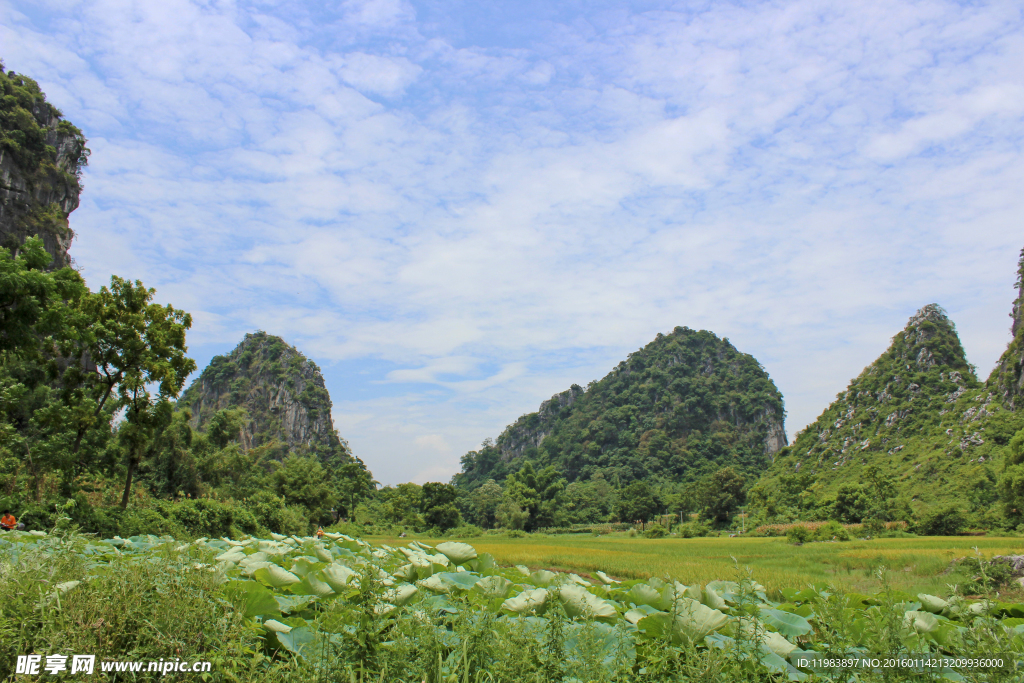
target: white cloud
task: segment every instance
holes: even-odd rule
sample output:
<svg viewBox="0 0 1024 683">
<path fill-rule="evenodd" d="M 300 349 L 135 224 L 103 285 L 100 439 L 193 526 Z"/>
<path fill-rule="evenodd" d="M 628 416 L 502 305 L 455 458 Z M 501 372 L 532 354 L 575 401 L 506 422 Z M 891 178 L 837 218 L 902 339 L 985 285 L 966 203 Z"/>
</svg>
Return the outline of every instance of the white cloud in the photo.
<svg viewBox="0 0 1024 683">
<path fill-rule="evenodd" d="M 81 207 L 71 218 L 78 237 L 72 251 L 94 288 L 116 273 L 141 278 L 164 300 L 194 312 L 193 346 L 224 351 L 257 326 L 283 336 L 321 363 L 335 402 L 338 428 L 383 482 L 455 472 L 459 456 L 559 390 L 600 377 L 628 353 L 677 325 L 711 329 L 762 361 L 785 394 L 791 435 L 816 416 L 853 375 L 878 355 L 917 307 L 936 300 L 953 312 L 971 359 L 985 372 L 1009 338 L 1004 313 L 1011 299 L 1023 208 L 1020 134 L 1024 105 L 1024 25 L 1014 3 L 886 2 L 719 5 L 681 12 L 668 4 L 644 13 L 481 5 L 465 9 L 473 30 L 420 18 L 410 4 L 392 0 L 334 4 L 111 0 L 39 5 L 0 0 L 0 36 L 7 68 L 33 75 L 70 120 L 84 128 L 94 151 Z M 366 368 L 341 378 L 347 363 Z"/>
</svg>

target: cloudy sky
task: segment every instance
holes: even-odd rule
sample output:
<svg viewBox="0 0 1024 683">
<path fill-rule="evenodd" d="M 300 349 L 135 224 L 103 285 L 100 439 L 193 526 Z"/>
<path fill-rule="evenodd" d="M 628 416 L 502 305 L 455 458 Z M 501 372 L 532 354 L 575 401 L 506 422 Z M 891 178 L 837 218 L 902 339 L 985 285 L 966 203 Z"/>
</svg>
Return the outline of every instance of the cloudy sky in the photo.
<svg viewBox="0 0 1024 683">
<path fill-rule="evenodd" d="M 94 289 L 115 273 L 157 287 L 159 299 L 192 312 L 191 352 L 201 367 L 257 328 L 282 336 L 320 364 L 334 402 L 335 425 L 381 482 L 448 480 L 464 454 L 557 391 L 601 377 L 628 354 L 677 325 L 710 329 L 761 361 L 785 396 L 789 436 L 814 419 L 924 303 L 946 307 L 983 379 L 1007 342 L 1017 255 L 1024 244 L 1024 12 L 1019 2 L 878 1 L 700 2 L 577 0 L 347 0 L 310 3 L 290 0 L 0 0 L 0 54 L 7 67 L 38 79 L 52 102 L 86 133 L 92 150 L 81 207 L 70 218 L 77 237 L 71 253 Z"/>
</svg>

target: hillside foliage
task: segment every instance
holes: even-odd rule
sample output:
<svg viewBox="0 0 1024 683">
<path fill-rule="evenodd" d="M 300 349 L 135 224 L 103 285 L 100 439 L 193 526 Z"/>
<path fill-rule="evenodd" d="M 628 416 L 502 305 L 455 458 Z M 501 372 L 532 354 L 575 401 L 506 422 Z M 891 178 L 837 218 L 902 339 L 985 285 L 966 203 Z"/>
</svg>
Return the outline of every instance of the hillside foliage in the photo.
<svg viewBox="0 0 1024 683">
<path fill-rule="evenodd" d="M 493 442 L 485 442 L 481 449 L 466 454 L 454 484 L 471 491 L 491 478 L 500 483 L 530 460 L 538 470 L 553 466 L 568 482 L 587 481 L 598 475 L 620 487 L 633 481 L 666 482 L 693 482 L 723 466 L 732 466 L 745 476 L 754 478 L 770 463 L 769 437 L 781 438 L 783 408 L 782 395 L 757 361 L 710 332 L 677 327 L 672 333 L 658 337 L 585 390 L 576 386 L 544 403 L 539 411 L 521 417 Z"/>
</svg>

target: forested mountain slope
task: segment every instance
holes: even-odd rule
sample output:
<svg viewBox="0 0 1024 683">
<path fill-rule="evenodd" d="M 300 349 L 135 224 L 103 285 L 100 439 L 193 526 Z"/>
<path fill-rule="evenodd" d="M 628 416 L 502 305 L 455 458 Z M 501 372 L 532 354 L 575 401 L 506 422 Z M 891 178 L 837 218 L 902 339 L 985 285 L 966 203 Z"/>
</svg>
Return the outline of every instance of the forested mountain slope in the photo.
<svg viewBox="0 0 1024 683">
<path fill-rule="evenodd" d="M 799 433 L 792 446 L 782 451 L 754 489 L 750 500 L 756 512 L 768 520 L 831 517 L 853 522 L 869 516 L 904 518 L 939 505 L 956 506 L 970 513 L 979 525 L 998 516 L 999 485 L 1012 438 L 1024 425 L 1020 409 L 1021 377 L 1021 283 L 1018 277 L 1018 290 L 1012 313 L 1014 338 L 985 385 L 981 383 L 968 363 L 952 322 L 938 305 L 930 304 L 911 317 L 905 329 L 894 337 L 889 349 L 857 376 L 817 420 Z"/>
<path fill-rule="evenodd" d="M 332 404 L 318 366 L 280 338 L 260 331 L 250 334 L 228 355 L 214 357 L 198 378 L 184 393 L 178 404 L 191 410 L 191 425 L 204 432 L 218 411 L 243 407 L 245 414 L 241 422 L 240 442 L 243 448 L 269 447 L 276 452 L 278 460 L 288 451 L 315 454 L 326 464 L 351 461 L 351 454 L 346 443 L 340 439 L 334 428 L 331 414 Z"/>
<path fill-rule="evenodd" d="M 602 379 L 591 383 L 585 390 L 576 385 L 544 402 L 537 412 L 522 416 L 496 439 L 462 457 L 462 470 L 452 481 L 464 489 L 474 489 L 490 478 L 500 482 L 531 460 L 537 469 L 552 465 L 570 482 L 599 475 L 621 487 L 636 480 L 689 482 L 728 465 L 743 474 L 755 477 L 769 465 L 773 454 L 785 445 L 782 395 L 757 361 L 710 332 L 678 327 L 635 352 Z"/>
</svg>

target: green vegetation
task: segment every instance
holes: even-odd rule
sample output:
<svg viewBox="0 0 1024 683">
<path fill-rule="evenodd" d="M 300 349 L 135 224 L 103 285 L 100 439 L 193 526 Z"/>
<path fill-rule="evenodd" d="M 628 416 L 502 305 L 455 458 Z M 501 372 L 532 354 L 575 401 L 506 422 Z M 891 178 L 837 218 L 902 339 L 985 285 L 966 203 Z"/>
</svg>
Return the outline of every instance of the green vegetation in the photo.
<svg viewBox="0 0 1024 683">
<path fill-rule="evenodd" d="M 207 681 L 587 681 L 847 681 L 854 673 L 860 681 L 980 680 L 1019 681 L 1024 660 L 1024 604 L 1003 599 L 996 593 L 1007 570 L 977 559 L 968 567 L 985 599 L 967 599 L 961 592 L 909 593 L 891 584 L 892 573 L 877 567 L 872 594 L 842 591 L 822 584 L 769 591 L 750 573 L 734 568 L 727 579 L 685 583 L 672 576 L 620 580 L 598 570 L 592 578 L 524 566 L 504 567 L 486 552 L 462 542 L 375 546 L 343 534 L 329 533 L 323 538 L 275 535 L 270 539 L 202 539 L 190 544 L 152 535 L 99 541 L 70 532 L 63 517 L 52 534 L 11 532 L 0 535 L 0 677 L 10 678 L 15 654 L 90 651 L 100 660 L 166 659 L 170 652 L 214 663 Z M 1002 664 L 984 667 L 813 668 L 800 661 L 812 656 L 977 656 L 979 652 L 1001 654 Z M 660 545 L 667 541 L 636 539 L 632 544 Z M 160 674 L 143 673 L 138 680 L 155 680 Z"/>
<path fill-rule="evenodd" d="M 820 417 L 799 434 L 793 444 L 778 453 L 771 468 L 749 492 L 755 523 L 834 519 L 843 523 L 907 521 L 921 533 L 954 533 L 970 528 L 1011 530 L 1023 521 L 1016 514 L 1015 477 L 1012 440 L 1024 427 L 1024 414 L 1012 410 L 975 377 L 974 369 L 968 365 L 953 325 L 938 306 L 928 305 L 911 318 L 906 329 L 895 336 L 889 349 L 855 378 Z"/>
<path fill-rule="evenodd" d="M 601 380 L 591 383 L 585 391 L 576 386 L 544 403 L 540 411 L 522 417 L 493 442 L 486 442 L 480 450 L 466 454 L 454 484 L 471 491 L 491 478 L 500 483 L 530 460 L 539 469 L 552 465 L 568 482 L 585 481 L 599 475 L 619 486 L 639 479 L 654 482 L 693 482 L 728 464 L 745 476 L 757 476 L 769 462 L 766 442 L 773 425 L 781 425 L 783 411 L 781 394 L 755 359 L 709 332 L 677 327 L 670 335 L 660 335 Z"/>
<path fill-rule="evenodd" d="M 772 449 L 782 445 L 782 396 L 756 360 L 710 332 L 678 327 L 670 335 L 661 335 L 585 390 L 577 385 L 543 403 L 539 412 L 523 416 L 498 437 L 462 457 L 462 471 L 452 479 L 461 492 L 460 507 L 464 518 L 479 527 L 534 528 L 650 519 L 657 514 L 699 513 L 720 523 L 726 521 L 743 502 L 746 482 L 754 480 L 769 463 Z"/>
<path fill-rule="evenodd" d="M 174 400 L 195 363 L 186 356 L 185 334 L 192 321 L 186 312 L 152 302 L 154 291 L 116 276 L 97 292 L 90 292 L 74 269 L 47 270 L 51 258 L 38 238 L 28 238 L 15 257 L 0 247 L 0 503 L 31 528 L 42 528 L 58 502 L 72 497 L 77 503 L 71 515 L 84 529 L 102 534 L 171 533 L 180 536 L 218 535 L 265 532 L 307 533 L 311 525 L 332 523 L 374 490 L 372 478 L 359 460 L 318 459 L 315 448 L 281 449 L 276 441 L 245 449 L 239 441 L 248 416 L 236 406 L 222 409 L 208 418 L 209 434 L 193 429 L 189 410 L 175 410 Z"/>
</svg>

